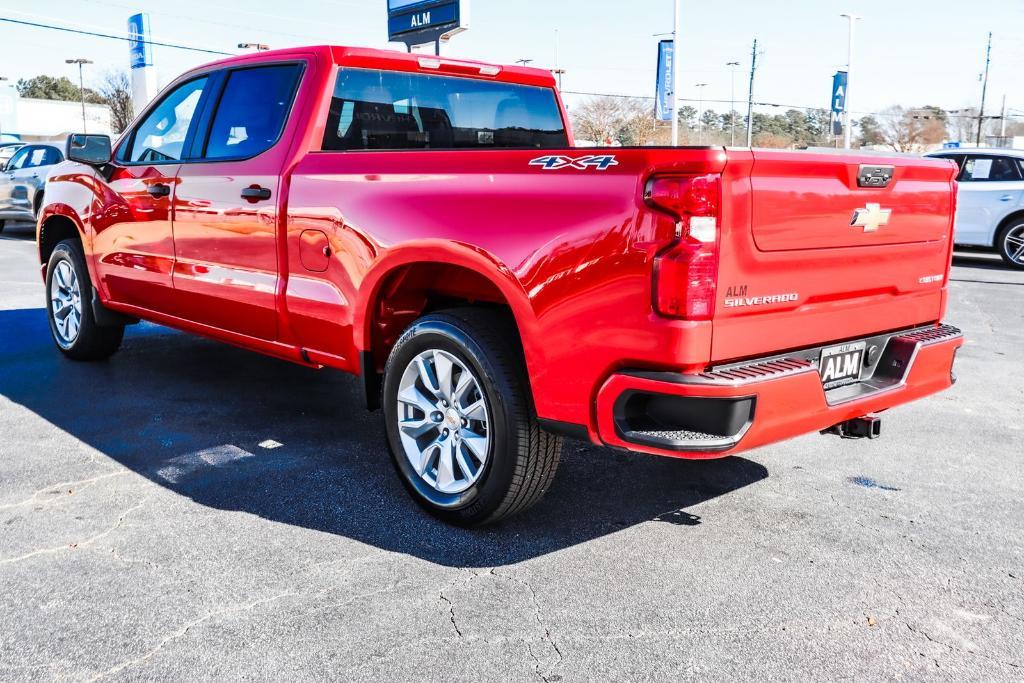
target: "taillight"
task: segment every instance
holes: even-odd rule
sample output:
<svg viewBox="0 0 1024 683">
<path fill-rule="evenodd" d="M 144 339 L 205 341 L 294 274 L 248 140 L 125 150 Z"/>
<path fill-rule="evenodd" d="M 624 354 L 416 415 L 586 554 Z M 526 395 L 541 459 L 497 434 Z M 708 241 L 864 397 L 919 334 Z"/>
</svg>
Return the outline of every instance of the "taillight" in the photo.
<svg viewBox="0 0 1024 683">
<path fill-rule="evenodd" d="M 655 257 L 653 291 L 654 307 L 659 314 L 691 320 L 710 320 L 714 314 L 718 265 L 719 238 L 718 221 L 720 198 L 720 177 L 716 175 L 696 176 L 662 176 L 651 178 L 645 192 L 645 199 L 649 205 L 669 214 L 676 220 L 675 240 Z"/>
</svg>

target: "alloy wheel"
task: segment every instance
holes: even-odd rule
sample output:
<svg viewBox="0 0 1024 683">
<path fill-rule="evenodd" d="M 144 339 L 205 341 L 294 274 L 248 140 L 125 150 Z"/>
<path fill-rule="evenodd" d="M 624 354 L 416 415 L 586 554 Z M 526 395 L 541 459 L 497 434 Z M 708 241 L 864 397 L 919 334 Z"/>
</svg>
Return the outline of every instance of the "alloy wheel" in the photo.
<svg viewBox="0 0 1024 683">
<path fill-rule="evenodd" d="M 480 477 L 487 461 L 491 444 L 491 433 L 488 407 L 478 379 L 468 365 L 449 352 L 438 349 L 429 349 L 416 355 L 403 370 L 398 389 L 398 430 L 405 457 L 419 477 L 435 490 L 444 494 L 458 494 L 470 488 Z"/>
<path fill-rule="evenodd" d="M 56 264 L 50 283 L 50 292 L 51 312 L 58 341 L 62 346 L 67 347 L 74 343 L 79 334 L 82 320 L 82 311 L 81 292 L 78 278 L 70 262 L 66 260 L 61 260 Z"/>
<path fill-rule="evenodd" d="M 1004 250 L 1009 259 L 1015 264 L 1024 266 L 1024 222 L 1011 228 L 1004 237 Z"/>
</svg>

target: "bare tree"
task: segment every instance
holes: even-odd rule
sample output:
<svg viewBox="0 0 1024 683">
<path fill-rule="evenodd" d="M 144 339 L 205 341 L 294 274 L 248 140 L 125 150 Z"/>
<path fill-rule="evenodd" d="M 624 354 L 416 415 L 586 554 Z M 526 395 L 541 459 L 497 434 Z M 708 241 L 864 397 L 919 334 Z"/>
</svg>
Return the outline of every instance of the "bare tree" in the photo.
<svg viewBox="0 0 1024 683">
<path fill-rule="evenodd" d="M 935 107 L 927 107 L 908 109 L 901 106 L 895 106 L 883 111 L 879 117 L 879 131 L 885 144 L 898 152 L 922 152 L 942 142 L 946 136 L 947 117 L 944 111 Z"/>
<path fill-rule="evenodd" d="M 126 129 L 131 122 L 134 115 L 131 85 L 128 75 L 122 70 L 111 70 L 104 74 L 97 91 L 110 108 L 112 118 L 111 122 L 114 132 L 119 133 Z"/>
<path fill-rule="evenodd" d="M 577 137 L 600 145 L 609 144 L 618 139 L 618 134 L 623 116 L 621 99 L 612 97 L 595 97 L 587 100 L 573 109 L 572 114 L 574 131 Z"/>
</svg>

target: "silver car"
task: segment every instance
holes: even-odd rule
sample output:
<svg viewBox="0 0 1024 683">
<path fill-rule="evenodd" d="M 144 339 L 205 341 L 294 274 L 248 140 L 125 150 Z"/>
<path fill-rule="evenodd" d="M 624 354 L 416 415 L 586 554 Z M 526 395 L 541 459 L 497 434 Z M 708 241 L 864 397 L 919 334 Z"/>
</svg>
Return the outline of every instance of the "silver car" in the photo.
<svg viewBox="0 0 1024 683">
<path fill-rule="evenodd" d="M 42 201 L 47 176 L 52 166 L 64 161 L 64 153 L 59 143 L 30 143 L 20 148 L 7 162 L 0 173 L 0 232 L 6 221 L 34 221 Z"/>
</svg>

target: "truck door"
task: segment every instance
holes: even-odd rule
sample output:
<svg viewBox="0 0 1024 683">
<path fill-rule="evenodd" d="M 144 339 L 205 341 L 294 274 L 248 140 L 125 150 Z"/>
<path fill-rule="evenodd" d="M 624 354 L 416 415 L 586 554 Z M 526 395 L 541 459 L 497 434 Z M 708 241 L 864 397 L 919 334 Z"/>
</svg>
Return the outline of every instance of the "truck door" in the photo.
<svg viewBox="0 0 1024 683">
<path fill-rule="evenodd" d="M 104 211 L 92 217 L 94 263 L 100 282 L 110 300 L 174 315 L 174 301 L 171 276 L 174 254 L 171 226 L 171 199 L 182 157 L 194 132 L 195 115 L 207 93 L 208 78 L 203 76 L 178 85 L 144 116 L 138 126 L 129 133 L 117 150 L 104 199 Z"/>
<path fill-rule="evenodd" d="M 180 167 L 174 201 L 173 232 L 176 258 L 173 276 L 175 294 L 184 316 L 190 320 L 265 340 L 277 339 L 277 290 L 280 276 L 276 230 L 280 204 L 280 176 L 288 154 L 287 120 L 304 65 L 278 62 L 225 70 L 215 74 L 215 94 L 203 115 L 202 132 L 193 143 L 191 162 Z"/>
</svg>

